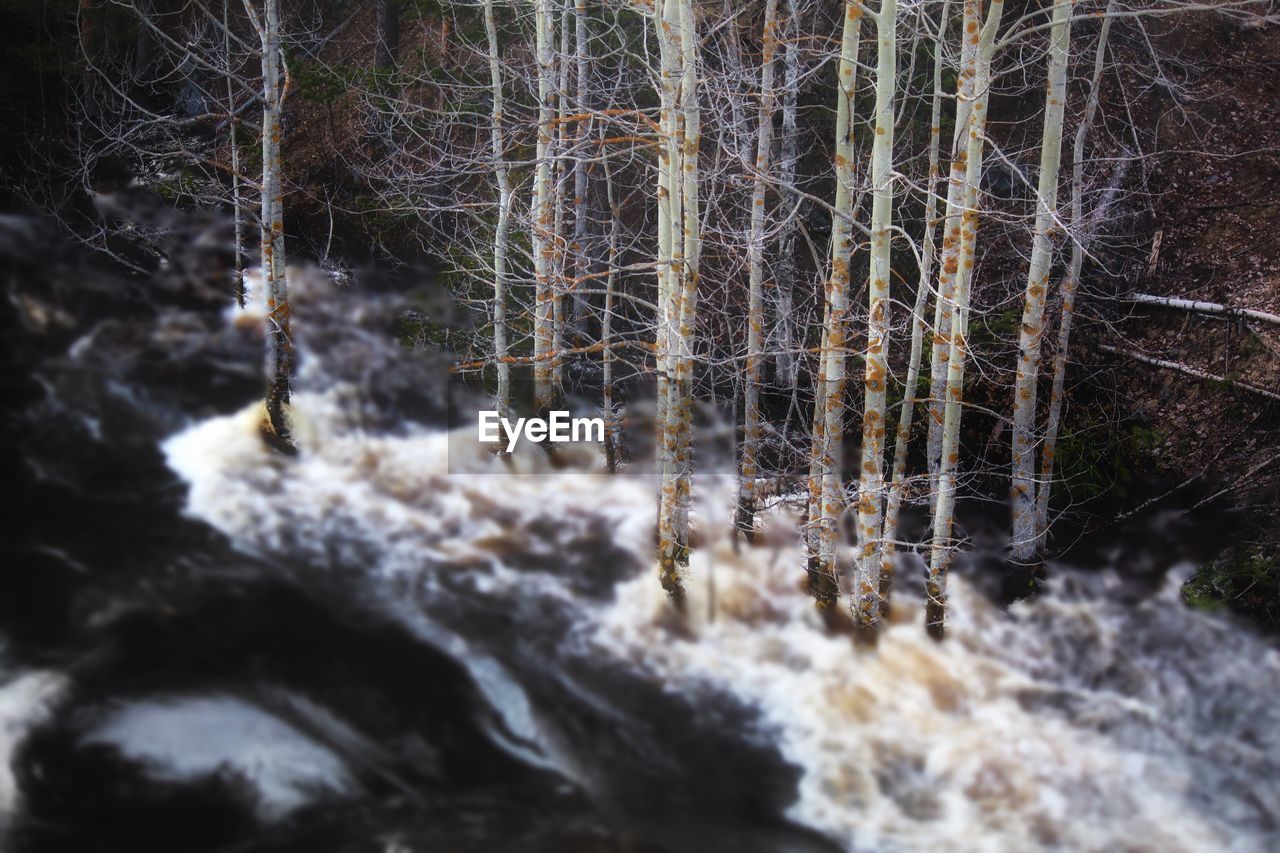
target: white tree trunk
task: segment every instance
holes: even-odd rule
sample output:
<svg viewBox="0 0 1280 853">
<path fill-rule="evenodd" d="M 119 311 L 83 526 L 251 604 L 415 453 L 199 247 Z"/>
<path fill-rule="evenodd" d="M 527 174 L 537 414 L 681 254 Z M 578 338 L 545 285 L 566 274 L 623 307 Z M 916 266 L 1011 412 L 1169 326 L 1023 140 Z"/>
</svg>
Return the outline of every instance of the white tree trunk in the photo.
<svg viewBox="0 0 1280 853">
<path fill-rule="evenodd" d="M 954 289 L 958 269 L 967 174 L 967 158 L 970 122 L 974 106 L 978 59 L 978 28 L 980 24 L 980 5 L 972 0 L 964 0 L 962 21 L 960 65 L 958 73 L 953 137 L 944 217 L 942 243 L 930 352 L 930 373 L 926 459 L 932 493 L 936 495 L 941 455 L 947 363 L 950 353 L 950 329 L 955 306 Z"/>
<path fill-rule="evenodd" d="M 1135 303 L 1154 305 L 1213 316 L 1236 318 L 1280 326 L 1280 315 L 1273 314 L 1255 309 L 1239 308 L 1211 302 L 1160 296 L 1142 293 L 1134 293 L 1124 298 Z"/>
<path fill-rule="evenodd" d="M 496 404 L 498 411 L 504 415 L 510 411 L 510 374 L 506 318 L 506 275 L 510 210 L 512 195 L 505 153 L 505 142 L 503 129 L 504 103 L 498 41 L 493 8 L 493 0 L 484 0 L 484 20 L 488 43 L 492 99 L 490 136 L 494 170 L 498 187 L 498 206 L 493 255 L 494 270 L 492 319 L 493 323 L 494 354 L 497 377 Z"/>
<path fill-rule="evenodd" d="M 1099 349 L 1106 353 L 1135 360 L 1153 366 L 1181 373 L 1185 375 L 1246 390 L 1275 401 L 1280 401 L 1280 392 L 1209 372 L 1177 362 L 1153 357 L 1132 351 L 1127 351 L 1108 345 L 1100 345 Z"/>
<path fill-rule="evenodd" d="M 926 324 L 925 313 L 931 288 L 935 255 L 937 219 L 937 187 L 940 176 L 940 157 L 942 86 L 944 64 L 943 45 L 949 20 L 950 0 L 944 0 L 935 39 L 927 192 L 919 274 L 913 313 L 912 333 L 907 373 L 895 439 L 892 475 L 885 513 L 879 591 L 882 609 L 888 606 L 892 589 L 895 542 L 905 483 L 906 463 L 917 400 L 920 368 Z"/>
<path fill-rule="evenodd" d="M 677 501 L 674 507 L 674 524 L 677 560 L 687 565 L 689 546 L 689 512 L 691 499 L 692 445 L 691 439 L 693 388 L 694 342 L 701 256 L 699 155 L 701 140 L 701 119 L 698 89 L 699 61 L 699 44 L 692 0 L 679 0 L 679 46 L 681 57 L 681 85 L 682 127 L 678 137 L 681 148 L 681 179 L 683 231 L 683 272 L 678 304 L 678 335 L 676 346 L 679 356 L 676 366 L 676 395 L 672 413 L 676 428 Z"/>
<path fill-rule="evenodd" d="M 263 16 L 259 20 L 249 1 L 245 0 L 246 7 L 259 33 L 263 90 L 262 151 L 263 169 L 261 201 L 261 260 L 267 318 L 266 373 L 266 426 L 278 441 L 292 447 L 289 411 L 293 365 L 293 349 L 287 288 L 283 220 L 283 187 L 281 173 L 281 115 L 282 101 L 279 0 L 264 0 Z"/>
<path fill-rule="evenodd" d="M 556 102 L 553 15 L 551 0 L 533 0 L 535 16 L 538 102 L 538 120 L 532 216 L 532 242 L 535 278 L 534 343 L 534 389 L 535 409 L 540 413 L 553 408 L 555 401 L 553 361 L 556 357 L 554 342 L 555 308 L 556 295 L 554 286 L 556 253 L 552 179 L 552 160 L 555 144 Z"/>
<path fill-rule="evenodd" d="M 659 255 L 670 252 L 670 263 L 659 257 L 659 284 L 660 294 L 657 354 L 659 368 L 659 459 L 661 474 L 658 521 L 660 581 L 675 605 L 683 606 L 684 594 L 681 569 L 688 562 L 693 364 L 693 349 L 701 240 L 700 236 L 699 183 L 700 109 L 698 95 L 698 44 L 694 14 L 690 0 L 665 0 L 655 4 L 654 19 L 661 60 L 660 88 L 665 159 L 659 154 Z"/>
<path fill-rule="evenodd" d="M 977 50 L 971 108 L 966 130 L 968 140 L 965 154 L 964 203 L 955 255 L 953 310 L 949 328 L 944 412 L 929 570 L 926 582 L 926 627 L 931 636 L 940 639 L 944 633 L 946 610 L 946 574 L 952 555 L 951 537 L 956 490 L 956 474 L 967 341 L 970 284 L 975 260 L 979 206 L 978 191 L 981 179 L 991 62 L 1004 0 L 991 0 L 985 24 L 978 32 L 978 0 L 965 0 L 965 29 L 962 38 L 976 43 Z"/>
<path fill-rule="evenodd" d="M 1054 253 L 1053 235 L 1058 232 L 1058 190 L 1068 62 L 1070 57 L 1071 15 L 1075 0 L 1055 0 L 1051 27 L 1035 228 L 1024 298 L 1013 406 L 1011 503 L 1012 509 L 1012 560 L 1027 565 L 1034 560 L 1038 547 L 1035 519 L 1035 442 L 1036 406 L 1045 305 Z"/>
<path fill-rule="evenodd" d="M 759 401 L 765 316 L 763 288 L 765 228 L 766 222 L 765 199 L 770 167 L 774 103 L 774 57 L 777 41 L 775 32 L 777 0 L 767 0 L 762 31 L 762 61 L 756 159 L 747 243 L 749 271 L 748 332 L 744 404 L 744 436 L 741 462 L 737 526 L 750 542 L 754 538 L 755 490 L 761 432 Z"/>
<path fill-rule="evenodd" d="M 845 383 L 846 329 L 849 298 L 853 167 L 853 123 L 857 62 L 862 16 L 861 5 L 855 0 L 848 0 L 845 7 L 837 85 L 837 110 L 834 153 L 836 184 L 830 243 L 830 272 L 825 288 L 826 320 L 819 358 L 818 392 L 814 405 L 821 408 L 821 430 L 815 431 L 813 455 L 821 488 L 820 509 L 816 533 L 817 559 L 810 572 L 810 586 L 820 610 L 834 607 L 838 593 L 837 568 L 838 531 L 845 507 L 843 473 L 839 458 L 843 441 Z"/>
<path fill-rule="evenodd" d="M 868 299 L 867 350 L 865 355 L 862 460 L 859 484 L 858 513 L 861 546 L 854 579 L 855 621 L 862 626 L 874 625 L 879 615 L 879 576 L 882 562 L 883 532 L 882 516 L 884 477 L 883 473 L 891 293 L 891 232 L 893 224 L 893 153 L 897 75 L 897 0 L 882 0 L 876 17 L 877 47 L 875 126 L 872 151 L 871 178 L 873 194 Z"/>
<path fill-rule="evenodd" d="M 1072 155 L 1071 222 L 1074 236 L 1069 269 L 1060 284 L 1062 304 L 1052 379 L 1050 402 L 1041 454 L 1041 469 L 1036 501 L 1035 533 L 1038 547 L 1043 547 L 1048 527 L 1048 511 L 1054 471 L 1056 447 L 1064 398 L 1064 388 L 1076 294 L 1085 254 L 1085 241 L 1083 208 L 1084 158 L 1085 143 L 1100 100 L 1100 83 L 1105 64 L 1105 57 L 1115 0 L 1110 0 L 1100 28 L 1095 55 L 1090 92 L 1085 111 L 1075 135 Z M 1105 209 L 1109 204 L 1104 200 L 1099 209 Z"/>
</svg>

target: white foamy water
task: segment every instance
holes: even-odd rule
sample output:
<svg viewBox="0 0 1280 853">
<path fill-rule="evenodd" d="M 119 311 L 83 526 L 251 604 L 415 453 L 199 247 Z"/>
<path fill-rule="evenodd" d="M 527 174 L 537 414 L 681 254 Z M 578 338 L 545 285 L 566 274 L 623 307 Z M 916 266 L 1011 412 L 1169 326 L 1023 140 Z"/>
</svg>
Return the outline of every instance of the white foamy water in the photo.
<svg viewBox="0 0 1280 853">
<path fill-rule="evenodd" d="M 684 690 L 729 690 L 760 708 L 786 757 L 806 770 L 792 816 L 846 843 L 850 850 L 995 850 L 1055 848 L 1073 850 L 1264 850 L 1269 841 L 1232 823 L 1239 802 L 1212 803 L 1192 784 L 1205 773 L 1204 757 L 1178 752 L 1179 741 L 1230 739 L 1230 733 L 1186 729 L 1193 721 L 1165 719 L 1171 710 L 1159 701 L 1105 689 L 1072 690 L 1066 714 L 1034 699 L 1060 693 L 1050 644 L 1035 633 L 1061 619 L 1091 618 L 1049 598 L 1019 608 L 1011 620 L 955 578 L 949 641 L 939 645 L 925 636 L 921 600 L 899 600 L 877 649 L 867 651 L 823 630 L 798 582 L 799 550 L 773 562 L 757 551 L 736 555 L 723 543 L 693 559 L 694 575 L 715 559 L 716 620 L 699 625 L 692 640 L 662 629 L 665 602 L 651 577 L 623 584 L 614 607 L 602 617 L 600 644 Z M 1233 668 L 1235 677 L 1253 679 L 1259 706 L 1280 684 L 1280 664 L 1275 651 L 1255 642 L 1231 645 L 1249 657 Z M 1276 815 L 1277 778 L 1273 775 L 1254 780 Z M 1174 727 L 1172 738 L 1132 737 L 1131 727 Z M 1150 606 L 1178 608 L 1175 589 Z M 694 582 L 689 612 L 704 612 Z M 1206 692 L 1226 673 L 1206 674 Z"/>
<path fill-rule="evenodd" d="M 652 485 L 645 480 L 553 471 L 534 447 L 507 463 L 477 453 L 467 474 L 449 468 L 446 434 L 366 435 L 348 426 L 341 389 L 296 397 L 302 456 L 292 461 L 264 449 L 255 432 L 260 413 L 252 410 L 199 423 L 165 444 L 169 464 L 190 483 L 189 512 L 222 530 L 247 551 L 305 559 L 313 566 L 366 566 L 375 584 L 412 576 L 432 588 L 434 571 L 460 574 L 479 596 L 545 597 L 575 609 L 578 635 L 595 654 L 610 656 L 688 696 L 729 693 L 760 711 L 760 730 L 743 735 L 768 739 L 804 771 L 791 815 L 855 850 L 1273 850 L 1280 811 L 1280 654 L 1248 632 L 1179 606 L 1174 582 L 1148 602 L 1120 605 L 1105 598 L 1106 575 L 1065 580 L 1056 593 L 1002 614 L 955 577 L 949 640 L 939 645 L 924 636 L 920 602 L 900 597 L 878 649 L 868 651 L 823 631 L 801 586 L 803 560 L 796 546 L 735 552 L 724 538 L 707 535 L 691 566 L 690 632 L 673 632 L 657 580 L 648 574 L 621 582 L 609 607 L 577 601 L 564 577 L 507 565 L 510 554 L 561 556 L 589 525 L 604 519 L 622 546 L 647 562 L 652 543 Z M 536 711 L 519 702 L 507 724 L 527 741 L 542 743 Z M 727 530 L 727 492 L 703 508 L 704 528 Z M 504 674 L 489 697 L 497 701 L 514 686 Z M 709 576 L 715 580 L 715 618 L 704 599 Z M 525 476 L 501 476 L 504 464 L 516 465 Z"/>
</svg>

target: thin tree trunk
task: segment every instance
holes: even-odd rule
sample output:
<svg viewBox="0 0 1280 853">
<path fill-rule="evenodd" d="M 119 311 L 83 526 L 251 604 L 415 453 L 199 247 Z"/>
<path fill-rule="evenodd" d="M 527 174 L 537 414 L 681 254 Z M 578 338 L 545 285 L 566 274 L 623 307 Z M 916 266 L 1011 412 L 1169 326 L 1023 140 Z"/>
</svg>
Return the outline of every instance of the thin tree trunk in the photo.
<svg viewBox="0 0 1280 853">
<path fill-rule="evenodd" d="M 601 127 L 601 159 L 605 181 L 606 200 L 610 213 L 610 227 L 607 250 L 607 272 L 604 309 L 601 326 L 602 362 L 602 406 L 605 423 L 604 447 L 607 469 L 611 474 L 617 471 L 616 433 L 617 425 L 613 396 L 613 364 L 616 357 L 612 351 L 611 340 L 612 324 L 615 300 L 615 287 L 621 223 L 621 214 L 615 195 L 610 159 L 603 145 L 604 133 Z"/>
<path fill-rule="evenodd" d="M 591 269 L 591 258 L 588 249 L 590 225 L 589 184 L 585 143 L 591 128 L 591 120 L 584 119 L 576 122 L 573 169 L 573 194 L 574 234 L 571 249 L 574 265 L 574 280 L 570 287 L 572 302 L 571 321 L 577 329 L 585 322 L 587 310 L 586 298 L 580 293 Z M 576 112 L 589 115 L 591 111 L 590 92 L 591 81 L 588 30 L 587 0 L 574 0 L 576 86 Z"/>
<path fill-rule="evenodd" d="M 775 367 L 777 376 L 784 380 L 793 393 L 797 390 L 799 357 L 795 351 L 796 347 L 794 308 L 796 222 L 794 194 L 790 189 L 795 180 L 798 138 L 797 122 L 800 69 L 799 40 L 801 29 L 801 13 L 795 0 L 787 0 L 787 20 L 789 24 L 783 54 L 784 78 L 781 110 L 782 116 L 778 171 L 782 202 L 780 209 L 787 212 L 787 218 L 780 224 L 776 282 L 777 302 L 773 328 L 776 356 Z"/>
<path fill-rule="evenodd" d="M 759 402 L 764 326 L 763 280 L 764 276 L 765 199 L 770 167 L 774 103 L 774 57 L 777 41 L 775 32 L 777 0 L 767 0 L 762 31 L 762 60 L 757 147 L 748 239 L 749 274 L 748 332 L 744 410 L 744 438 L 742 450 L 737 521 L 738 530 L 750 541 L 754 540 L 755 491 L 761 431 Z"/>
<path fill-rule="evenodd" d="M 932 493 L 936 496 L 940 463 L 945 403 L 945 387 L 950 346 L 949 337 L 954 306 L 954 287 L 958 270 L 967 172 L 968 133 L 974 104 L 978 59 L 978 28 L 980 24 L 980 4 L 964 0 L 962 22 L 960 64 L 957 86 L 953 138 L 944 219 L 941 262 L 939 270 L 930 353 L 930 373 L 926 459 Z"/>
<path fill-rule="evenodd" d="M 1036 518 L 1035 529 L 1038 549 L 1043 547 L 1048 527 L 1048 511 L 1053 479 L 1057 439 L 1062 411 L 1066 370 L 1076 294 L 1085 254 L 1084 242 L 1088 237 L 1083 232 L 1083 179 L 1085 143 L 1100 100 L 1100 81 L 1104 69 L 1106 50 L 1115 0 L 1110 0 L 1100 28 L 1096 51 L 1090 92 L 1084 113 L 1074 139 L 1071 193 L 1071 218 L 1074 235 L 1069 269 L 1061 282 L 1062 305 L 1054 363 L 1050 401 L 1041 453 L 1041 470 L 1036 502 Z M 1110 206 L 1105 200 L 1099 209 Z"/>
<path fill-rule="evenodd" d="M 566 188 L 569 182 L 569 112 L 572 105 L 569 90 L 571 68 L 570 53 L 573 5 L 567 1 L 560 10 L 559 53 L 555 56 L 557 87 L 557 110 L 552 208 L 554 225 L 552 239 L 554 250 L 552 374 L 557 406 L 561 400 L 563 385 L 563 352 L 566 346 L 567 322 L 566 304 L 570 297 L 568 243 L 566 239 Z"/>
<path fill-rule="evenodd" d="M 551 0 L 533 0 L 535 16 L 537 61 L 538 117 L 532 222 L 532 243 L 535 279 L 534 343 L 534 405 L 539 415 L 555 407 L 553 360 L 556 356 L 553 329 L 555 318 L 554 268 L 556 256 L 552 183 L 552 163 L 556 117 L 556 92 L 554 80 L 554 38 Z"/>
<path fill-rule="evenodd" d="M 658 212 L 658 283 L 659 297 L 656 335 L 657 409 L 657 463 L 660 473 L 658 524 L 659 581 L 674 604 L 682 608 L 685 596 L 679 563 L 675 525 L 677 493 L 675 408 L 674 399 L 678 385 L 675 374 L 679 312 L 679 294 L 684 276 L 680 173 L 681 150 L 676 127 L 680 123 L 677 98 L 680 55 L 674 40 L 679 18 L 675 0 L 655 0 L 653 12 L 655 32 L 660 58 L 660 136 L 657 196 Z"/>
<path fill-rule="evenodd" d="M 814 387 L 813 415 L 811 427 L 812 443 L 808 474 L 808 498 L 804 540 L 807 553 L 808 588 L 819 610 L 833 611 L 838 595 L 838 580 L 835 574 L 827 571 L 821 556 L 821 531 L 823 524 L 823 462 L 821 450 L 825 443 L 825 414 L 824 395 L 826 386 L 824 362 L 821 355 L 827 348 L 831 304 L 824 299 L 823 322 L 821 328 L 818 362 Z"/>
<path fill-rule="evenodd" d="M 285 447 L 293 447 L 288 413 L 293 367 L 293 349 L 287 293 L 286 266 L 283 226 L 283 196 L 281 172 L 281 110 L 283 99 L 281 80 L 281 53 L 279 29 L 279 0 L 264 0 L 264 13 L 260 21 L 249 0 L 244 1 L 260 37 L 263 86 L 261 239 L 262 267 L 267 318 L 266 373 L 266 427 L 274 438 Z"/>
<path fill-rule="evenodd" d="M 376 0 L 376 26 L 375 67 L 385 72 L 395 68 L 399 51 L 400 33 L 400 0 Z"/>
<path fill-rule="evenodd" d="M 853 122 L 857 59 L 862 15 L 861 4 L 851 0 L 845 6 L 837 90 L 837 114 L 835 134 L 835 199 L 830 242 L 830 272 L 825 289 L 827 314 L 820 354 L 819 383 L 822 392 L 814 405 L 822 407 L 821 431 L 815 432 L 813 452 L 821 485 L 820 516 L 816 521 L 817 560 L 811 569 L 811 589 L 821 610 L 834 607 L 837 593 L 837 548 L 838 532 L 845 502 L 841 460 L 844 431 L 846 328 L 849 298 L 853 167 Z M 820 583 L 813 583 L 814 573 L 821 578 Z"/>
<path fill-rule="evenodd" d="M 511 401 L 506 314 L 506 275 L 510 210 L 512 194 L 505 154 L 505 143 L 503 130 L 504 103 L 498 40 L 492 0 L 484 0 L 484 20 L 488 43 L 492 99 L 490 136 L 494 170 L 498 187 L 498 206 L 493 255 L 494 270 L 492 319 L 493 323 L 494 354 L 497 376 L 496 404 L 498 412 L 504 416 L 509 413 Z"/>
<path fill-rule="evenodd" d="M 885 513 L 879 591 L 881 608 L 888 608 L 893 585 L 893 564 L 898 523 L 905 485 L 906 462 L 917 399 L 920 368 L 926 322 L 925 314 L 931 289 L 936 242 L 937 216 L 937 188 L 940 175 L 940 157 L 942 86 L 944 59 L 942 47 L 949 22 L 950 0 L 944 0 L 935 41 L 927 192 L 921 258 L 915 303 L 913 307 L 913 322 L 907 373 L 896 435 L 891 482 Z"/>
<path fill-rule="evenodd" d="M 875 624 L 879 614 L 879 575 L 883 558 L 882 506 L 884 484 L 883 469 L 886 414 L 887 352 L 890 331 L 891 265 L 891 234 L 893 223 L 893 152 L 897 74 L 897 0 L 882 0 L 875 20 L 877 33 L 876 114 L 871 170 L 873 197 L 869 270 L 867 344 L 865 360 L 862 454 L 858 507 L 861 546 L 855 577 L 855 623 L 866 627 Z"/>
<path fill-rule="evenodd" d="M 954 274 L 954 305 L 949 328 L 945 400 L 929 571 L 926 581 L 926 627 L 931 636 L 942 639 L 946 615 L 946 575 L 953 552 L 951 538 L 954 511 L 964 373 L 968 342 L 969 295 L 976 250 L 979 204 L 978 190 L 981 179 L 991 62 L 996 34 L 1003 9 L 1003 0 L 991 0 L 985 25 L 978 31 L 978 0 L 965 0 L 965 39 L 977 44 L 972 106 L 967 123 L 963 209 L 956 248 Z"/>
<path fill-rule="evenodd" d="M 676 375 L 677 400 L 673 412 L 677 430 L 676 441 L 677 500 L 674 509 L 674 527 L 676 538 L 676 557 L 681 564 L 687 565 L 689 550 L 689 512 L 691 500 L 692 448 L 691 434 L 692 426 L 694 343 L 701 254 L 699 153 L 701 138 L 701 121 L 698 88 L 699 65 L 698 60 L 699 44 L 692 0 L 679 0 L 680 24 L 682 130 L 678 136 L 681 146 L 683 239 L 683 278 L 679 301 L 678 352 Z"/>
<path fill-rule="evenodd" d="M 1051 29 L 1035 229 L 1024 299 L 1013 406 L 1011 503 L 1012 509 L 1012 558 L 1016 563 L 1029 564 L 1035 559 L 1038 539 L 1035 521 L 1035 496 L 1036 492 L 1034 440 L 1037 394 L 1046 298 L 1054 253 L 1053 235 L 1058 229 L 1058 186 L 1070 47 L 1072 0 L 1055 0 Z"/>
<path fill-rule="evenodd" d="M 231 63 L 231 49 L 229 8 L 231 0 L 224 0 L 223 7 L 224 54 L 227 70 L 226 78 L 228 113 L 228 141 L 232 183 L 233 235 L 233 291 L 238 307 L 244 309 L 246 305 L 246 292 L 244 272 L 244 220 L 241 195 L 240 164 L 237 134 L 238 129 Z"/>
</svg>

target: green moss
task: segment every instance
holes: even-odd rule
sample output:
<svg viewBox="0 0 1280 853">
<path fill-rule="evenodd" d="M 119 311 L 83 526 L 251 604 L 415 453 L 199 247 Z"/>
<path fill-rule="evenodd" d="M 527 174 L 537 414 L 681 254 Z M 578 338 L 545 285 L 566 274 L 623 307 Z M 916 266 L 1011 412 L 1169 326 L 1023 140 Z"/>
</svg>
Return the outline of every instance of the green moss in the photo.
<svg viewBox="0 0 1280 853">
<path fill-rule="evenodd" d="M 1022 308 L 1020 303 L 997 315 L 982 317 L 980 322 L 972 324 L 969 340 L 972 347 L 977 348 L 1004 340 L 1015 340 L 1021 326 Z"/>
<path fill-rule="evenodd" d="M 1163 433 L 1137 424 L 1122 429 L 1104 421 L 1073 425 L 1073 429 L 1058 440 L 1057 469 L 1073 502 L 1104 497 L 1124 497 L 1133 485 L 1150 453 L 1163 439 Z"/>
<path fill-rule="evenodd" d="M 1182 586 L 1182 598 L 1187 605 L 1202 610 L 1229 609 L 1271 628 L 1280 628 L 1280 555 L 1263 553 L 1259 551 L 1233 551 L 1202 567 Z"/>
</svg>

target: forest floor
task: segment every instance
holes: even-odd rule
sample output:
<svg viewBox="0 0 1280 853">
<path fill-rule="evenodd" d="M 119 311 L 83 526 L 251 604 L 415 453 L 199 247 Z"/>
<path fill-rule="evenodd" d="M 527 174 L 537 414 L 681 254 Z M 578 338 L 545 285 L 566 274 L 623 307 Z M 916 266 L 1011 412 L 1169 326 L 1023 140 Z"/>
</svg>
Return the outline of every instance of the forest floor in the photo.
<svg viewBox="0 0 1280 853">
<path fill-rule="evenodd" d="M 1137 108 L 1132 120 L 1152 133 L 1157 153 L 1142 160 L 1142 172 L 1134 177 L 1150 200 L 1149 217 L 1142 217 L 1132 239 L 1133 251 L 1115 293 L 1141 292 L 1280 314 L 1280 99 L 1274 82 L 1280 75 L 1280 43 L 1276 27 L 1246 29 L 1215 16 L 1204 16 L 1199 26 L 1181 26 L 1153 36 L 1167 83 L 1156 83 L 1156 97 L 1133 97 L 1137 79 L 1119 75 L 1123 99 Z M 1213 374 L 1227 381 L 1205 380 L 1131 359 L 1117 358 L 1113 375 L 1118 398 L 1149 426 L 1151 462 L 1174 482 L 1208 478 L 1214 483 L 1208 494 L 1219 494 L 1242 512 L 1243 529 L 1231 556 L 1218 566 L 1246 566 L 1248 578 L 1214 580 L 1209 596 L 1229 600 L 1259 578 L 1268 597 L 1280 589 L 1280 530 L 1272 522 L 1280 497 L 1280 403 L 1232 383 L 1280 392 L 1280 326 L 1220 318 L 1153 306 L 1118 303 L 1101 311 L 1112 321 L 1108 338 L 1125 350 Z M 1261 601 L 1263 621 L 1279 624 L 1274 602 Z"/>
<path fill-rule="evenodd" d="M 1220 22 L 1216 25 L 1180 28 L 1166 40 L 1181 75 L 1187 79 L 1165 101 L 1163 111 L 1135 117 L 1155 128 L 1160 154 L 1148 159 L 1145 180 L 1152 206 L 1149 228 L 1134 237 L 1146 255 L 1136 267 L 1131 289 L 1156 295 L 1201 300 L 1280 314 L 1280 101 L 1274 85 L 1280 70 L 1280 42 L 1274 29 L 1244 30 Z M 1280 486 L 1280 463 L 1250 474 L 1279 453 L 1280 406 L 1261 395 L 1147 365 L 1132 363 L 1116 373 L 1118 386 L 1156 428 L 1156 458 L 1174 461 L 1185 477 L 1204 469 L 1257 499 Z M 1130 349 L 1272 391 L 1280 390 L 1280 326 L 1208 317 L 1159 307 L 1128 305 L 1116 327 Z"/>
</svg>

